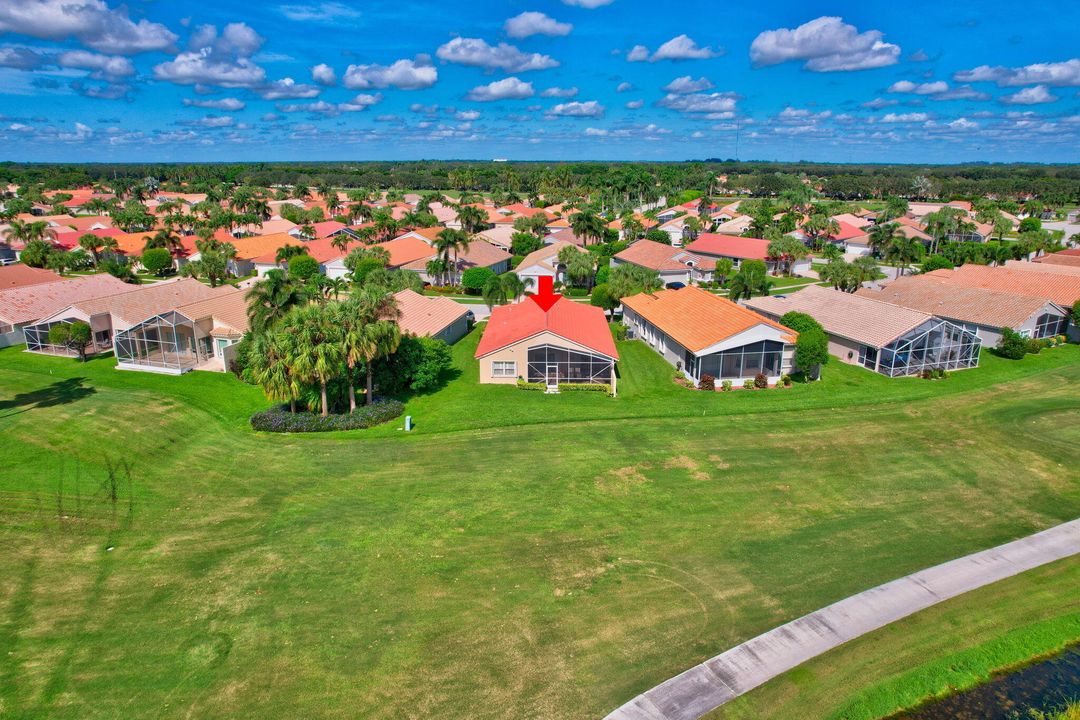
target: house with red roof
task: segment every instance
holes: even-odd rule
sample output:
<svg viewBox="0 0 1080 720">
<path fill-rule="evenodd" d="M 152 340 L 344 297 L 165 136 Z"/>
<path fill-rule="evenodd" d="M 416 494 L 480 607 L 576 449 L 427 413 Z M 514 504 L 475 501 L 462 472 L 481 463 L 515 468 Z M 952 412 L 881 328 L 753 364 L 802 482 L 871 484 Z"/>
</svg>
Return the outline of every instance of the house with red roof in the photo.
<svg viewBox="0 0 1080 720">
<path fill-rule="evenodd" d="M 761 260 L 765 262 L 769 270 L 774 270 L 776 263 L 770 260 L 768 254 L 769 241 L 763 239 L 728 235 L 717 233 L 700 233 L 697 239 L 685 247 L 686 251 L 694 254 L 706 262 L 701 266 L 706 269 L 712 269 L 716 261 L 723 258 L 730 259 L 736 269 L 746 260 Z M 793 264 L 792 271 L 797 274 L 810 269 L 811 261 L 808 257 Z"/>
<path fill-rule="evenodd" d="M 557 392 L 559 384 L 609 384 L 613 395 L 616 390 L 615 365 L 619 358 L 604 311 L 600 308 L 570 300 L 552 292 L 552 277 L 542 278 L 539 292 L 515 304 L 495 306 L 474 356 L 479 361 L 480 382 L 486 384 L 515 384 L 519 378 L 532 383 L 543 383 L 550 392 Z"/>
</svg>

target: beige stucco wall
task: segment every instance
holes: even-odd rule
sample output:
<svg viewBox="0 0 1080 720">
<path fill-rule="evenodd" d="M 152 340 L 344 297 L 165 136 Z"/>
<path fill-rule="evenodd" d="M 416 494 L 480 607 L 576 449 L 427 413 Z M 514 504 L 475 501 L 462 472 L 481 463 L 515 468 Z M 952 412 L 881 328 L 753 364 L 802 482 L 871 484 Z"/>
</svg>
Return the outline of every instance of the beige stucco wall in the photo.
<svg viewBox="0 0 1080 720">
<path fill-rule="evenodd" d="M 480 368 L 479 372 L 480 382 L 487 384 L 515 384 L 518 376 L 527 377 L 527 354 L 530 347 L 547 344 L 596 355 L 596 351 L 565 339 L 550 332 L 545 331 L 489 354 L 479 359 Z M 516 363 L 516 374 L 512 377 L 492 377 L 492 365 L 494 361 L 511 361 Z"/>
</svg>

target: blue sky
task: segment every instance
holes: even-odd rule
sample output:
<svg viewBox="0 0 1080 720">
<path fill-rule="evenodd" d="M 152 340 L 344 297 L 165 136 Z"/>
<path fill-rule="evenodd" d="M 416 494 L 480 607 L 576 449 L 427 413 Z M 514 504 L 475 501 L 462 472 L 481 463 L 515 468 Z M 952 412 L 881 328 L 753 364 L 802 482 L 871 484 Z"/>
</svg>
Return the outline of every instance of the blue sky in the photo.
<svg viewBox="0 0 1080 720">
<path fill-rule="evenodd" d="M 802 3 L 662 3 L 631 0 L 545 0 L 518 2 L 249 2 L 230 1 L 177 3 L 103 0 L 0 0 L 0 159 L 42 161 L 363 160 L 436 158 L 550 160 L 678 160 L 707 157 L 848 162 L 1079 161 L 1080 157 L 1080 4 L 979 2 Z"/>
</svg>

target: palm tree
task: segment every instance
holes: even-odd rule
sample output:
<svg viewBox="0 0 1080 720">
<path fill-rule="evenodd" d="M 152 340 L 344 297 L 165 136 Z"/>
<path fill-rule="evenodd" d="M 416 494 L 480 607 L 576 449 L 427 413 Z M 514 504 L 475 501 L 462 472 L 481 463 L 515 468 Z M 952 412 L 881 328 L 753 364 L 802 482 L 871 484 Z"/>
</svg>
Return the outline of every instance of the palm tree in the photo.
<svg viewBox="0 0 1080 720">
<path fill-rule="evenodd" d="M 868 235 L 869 239 L 869 246 L 874 254 L 879 256 L 883 256 L 887 253 L 889 248 L 898 237 L 903 237 L 899 230 L 899 226 L 895 223 L 876 224 L 870 231 Z"/>
<path fill-rule="evenodd" d="M 482 290 L 482 295 L 486 305 L 490 308 L 496 305 L 504 304 L 510 300 L 519 298 L 525 292 L 525 284 L 514 272 L 510 271 L 498 276 L 489 277 Z"/>
<path fill-rule="evenodd" d="M 321 305 L 308 305 L 294 308 L 282 319 L 281 332 L 292 335 L 289 363 L 293 372 L 301 382 L 318 384 L 320 389 L 320 412 L 323 417 L 329 416 L 328 393 L 328 384 L 341 374 L 343 355 L 342 330 L 334 314 Z"/>
<path fill-rule="evenodd" d="M 899 275 L 903 275 L 905 269 L 909 268 L 911 263 L 916 261 L 922 257 L 923 253 L 923 246 L 918 240 L 900 235 L 893 240 L 886 251 L 886 258 L 898 265 L 899 269 Z"/>
<path fill-rule="evenodd" d="M 742 262 L 738 272 L 732 277 L 729 283 L 729 298 L 733 300 L 746 299 L 761 295 L 768 295 L 771 284 L 767 275 L 767 271 L 764 261 L 756 260 L 747 260 Z"/>
<path fill-rule="evenodd" d="M 487 214 L 481 208 L 470 205 L 460 205 L 456 211 L 457 219 L 460 224 L 463 231 L 470 235 L 475 234 L 485 229 L 487 223 Z"/>
<path fill-rule="evenodd" d="M 332 296 L 336 302 L 339 298 L 341 293 L 347 291 L 350 285 L 344 278 L 330 278 L 323 276 L 319 276 L 324 278 L 324 284 L 323 288 L 325 293 Z"/>
<path fill-rule="evenodd" d="M 82 249 L 90 253 L 92 258 L 92 261 L 95 271 L 98 267 L 98 262 L 99 258 L 98 253 L 103 245 L 102 238 L 91 233 L 87 233 L 78 238 L 78 244 Z"/>
<path fill-rule="evenodd" d="M 5 239 L 9 241 L 15 240 L 25 243 L 35 240 L 45 240 L 51 236 L 51 231 L 45 221 L 32 221 L 12 220 L 7 228 L 4 232 Z"/>
<path fill-rule="evenodd" d="M 824 259 L 833 262 L 843 259 L 843 252 L 836 244 L 829 243 L 822 249 L 821 254 Z"/>
<path fill-rule="evenodd" d="M 587 289 L 591 290 L 596 268 L 596 262 L 593 254 L 587 251 L 581 251 L 574 248 L 566 259 L 566 273 L 569 279 L 577 283 L 584 283 Z M 574 246 L 568 246 L 569 249 Z"/>
<path fill-rule="evenodd" d="M 331 238 L 330 243 L 332 247 L 342 252 L 346 251 L 349 245 L 354 239 L 347 232 L 341 232 Z"/>
<path fill-rule="evenodd" d="M 259 335 L 274 327 L 292 308 L 301 304 L 305 298 L 299 290 L 280 269 L 274 269 L 267 272 L 263 279 L 252 287 L 245 296 L 249 321 L 253 334 Z"/>
<path fill-rule="evenodd" d="M 287 244 L 277 249 L 275 256 L 275 262 L 280 265 L 287 264 L 290 259 L 297 256 L 307 254 L 307 250 L 303 246 Z"/>
<path fill-rule="evenodd" d="M 365 404 L 370 405 L 373 401 L 373 370 L 375 361 L 393 354 L 400 344 L 401 334 L 397 321 L 400 315 L 393 295 L 376 291 L 360 292 L 348 303 L 351 307 L 349 312 L 355 312 L 360 323 L 359 334 L 346 343 L 346 358 L 352 352 L 358 360 L 364 360 L 366 367 L 366 393 Z M 350 400 L 354 409 L 355 404 L 350 377 Z"/>
<path fill-rule="evenodd" d="M 840 230 L 839 222 L 823 213 L 815 213 L 808 218 L 802 227 L 803 232 L 807 235 L 810 240 L 811 247 L 815 249 L 819 248 L 823 237 L 835 236 Z"/>
<path fill-rule="evenodd" d="M 261 386 L 268 399 L 284 402 L 288 401 L 292 414 L 297 411 L 296 400 L 302 389 L 298 380 L 291 367 L 291 358 L 296 355 L 291 345 L 292 335 L 287 333 L 253 333 L 251 343 L 247 354 L 248 372 L 252 381 Z"/>
<path fill-rule="evenodd" d="M 571 228 L 574 234 L 582 238 L 586 245 L 590 239 L 596 240 L 598 242 L 602 241 L 604 237 L 605 225 L 602 219 L 590 210 L 584 210 L 571 216 L 570 221 Z"/>
<path fill-rule="evenodd" d="M 470 234 L 462 230 L 447 228 L 438 233 L 435 240 L 435 248 L 446 262 L 450 263 L 449 256 L 453 252 L 453 263 L 450 267 L 450 280 L 452 284 L 457 281 L 459 267 L 458 262 L 458 253 L 467 251 L 471 241 Z"/>
</svg>

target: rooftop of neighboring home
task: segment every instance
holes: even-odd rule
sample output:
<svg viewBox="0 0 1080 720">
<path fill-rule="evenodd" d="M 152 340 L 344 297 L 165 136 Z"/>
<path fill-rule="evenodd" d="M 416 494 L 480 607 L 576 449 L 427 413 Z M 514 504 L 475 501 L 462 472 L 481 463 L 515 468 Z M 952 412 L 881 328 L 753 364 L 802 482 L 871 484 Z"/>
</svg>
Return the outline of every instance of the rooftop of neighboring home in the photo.
<svg viewBox="0 0 1080 720">
<path fill-rule="evenodd" d="M 52 215 L 36 216 L 29 214 L 20 214 L 16 218 L 28 222 L 44 222 L 50 227 L 63 229 L 68 228 L 82 232 L 90 231 L 96 226 L 109 227 L 113 226 L 112 218 L 108 216 L 81 216 L 75 217 L 68 215 Z"/>
<path fill-rule="evenodd" d="M 469 310 L 467 306 L 445 297 L 427 297 L 409 289 L 404 289 L 394 294 L 400 315 L 397 321 L 402 333 L 418 336 L 431 336 L 438 333 L 467 314 Z"/>
<path fill-rule="evenodd" d="M 745 215 L 737 214 L 729 220 L 717 226 L 716 232 L 724 234 L 738 235 L 747 230 L 752 222 L 752 217 Z"/>
<path fill-rule="evenodd" d="M 292 244 L 303 248 L 305 252 L 321 264 L 324 264 L 345 256 L 354 249 L 364 246 L 362 241 L 352 240 L 342 249 L 333 243 L 337 237 L 326 237 L 321 239 L 306 241 L 294 237 Z M 271 251 L 251 259 L 253 263 L 262 265 L 271 264 L 276 264 L 278 247 Z"/>
<path fill-rule="evenodd" d="M 659 224 L 658 220 L 647 217 L 639 213 L 634 213 L 633 218 L 639 222 L 646 230 L 655 227 Z M 607 227 L 616 230 L 621 230 L 623 226 L 622 218 L 617 218 L 607 224 Z"/>
<path fill-rule="evenodd" d="M 850 213 L 840 213 L 831 217 L 838 222 L 846 223 L 856 228 L 864 229 L 873 224 L 869 219 Z"/>
<path fill-rule="evenodd" d="M 232 244 L 236 250 L 236 259 L 240 260 L 253 261 L 259 257 L 274 254 L 282 247 L 286 245 L 301 245 L 302 241 L 286 232 L 280 232 L 263 235 L 256 235 L 240 238 L 232 238 L 226 241 Z"/>
<path fill-rule="evenodd" d="M 516 304 L 496 306 L 493 310 L 474 356 L 479 358 L 546 331 L 598 353 L 617 360 L 618 355 L 604 311 L 600 308 L 563 298 L 559 299 L 546 311 L 531 296 Z"/>
<path fill-rule="evenodd" d="M 55 232 L 54 237 L 55 244 L 65 248 L 71 249 L 79 245 L 79 239 L 83 236 L 88 234 L 100 237 L 118 237 L 126 234 L 114 227 L 108 227 L 106 228 L 100 228 L 82 232 L 75 230 Z"/>
<path fill-rule="evenodd" d="M 54 318 L 68 308 L 76 309 L 88 316 L 108 314 L 116 321 L 129 326 L 139 323 L 153 316 L 179 307 L 234 291 L 231 287 L 212 289 L 197 280 L 190 278 L 180 278 L 147 285 L 130 286 L 130 290 L 69 303 L 51 314 Z"/>
<path fill-rule="evenodd" d="M 281 233 L 286 233 L 298 227 L 294 222 L 281 218 L 264 220 L 261 225 L 255 224 L 244 226 L 237 228 L 237 232 L 242 234 L 257 235 L 267 235 Z"/>
<path fill-rule="evenodd" d="M 554 216 L 544 208 L 532 207 L 519 203 L 514 203 L 498 208 L 499 214 L 529 217 L 536 215 L 543 215 L 549 218 Z"/>
<path fill-rule="evenodd" d="M 1033 262 L 1043 265 L 1058 265 L 1074 267 L 1080 267 L 1080 255 L 1074 254 L 1065 251 L 1041 256 L 1033 259 Z"/>
<path fill-rule="evenodd" d="M 928 241 L 932 239 L 930 235 L 920 229 L 913 224 L 901 223 L 897 223 L 897 232 L 907 238 L 923 241 Z"/>
<path fill-rule="evenodd" d="M 1059 251 L 1053 254 L 1064 256 L 1080 256 L 1080 248 L 1069 248 Z"/>
<path fill-rule="evenodd" d="M 1005 327 L 1016 328 L 1028 321 L 1032 316 L 1045 308 L 1051 302 L 1047 299 L 975 287 L 965 287 L 948 284 L 929 276 L 922 275 L 897 278 L 879 290 L 863 288 L 856 292 L 860 296 L 891 303 L 948 319 L 997 328 Z"/>
<path fill-rule="evenodd" d="M 1080 274 L 1063 273 L 1050 271 L 1039 272 L 1041 265 L 1029 263 L 1030 268 L 1018 269 L 1012 265 L 1004 267 L 996 267 L 968 264 L 952 269 L 942 269 L 929 272 L 925 275 L 956 285 L 981 287 L 989 289 L 1049 299 L 1063 307 L 1071 307 L 1080 296 Z"/>
<path fill-rule="evenodd" d="M 191 320 L 196 321 L 211 317 L 214 323 L 211 335 L 218 337 L 241 337 L 249 328 L 246 297 L 246 291 L 239 288 L 220 288 L 216 295 L 192 302 L 179 305 L 174 308 L 177 312 Z M 158 314 L 163 311 L 157 311 L 153 314 Z"/>
<path fill-rule="evenodd" d="M 582 252 L 588 252 L 581 249 L 575 244 L 562 240 L 558 240 L 525 256 L 518 266 L 518 270 L 525 270 L 531 267 L 538 265 L 549 270 L 554 270 L 557 263 L 557 259 L 561 250 L 566 247 L 573 247 Z"/>
<path fill-rule="evenodd" d="M 486 216 L 486 222 L 490 224 L 512 224 L 515 218 L 513 215 L 508 216 L 501 213 L 495 208 L 489 205 L 473 203 L 460 206 L 463 207 L 474 207 L 480 209 Z M 457 218 L 456 209 L 453 220 Z"/>
<path fill-rule="evenodd" d="M 701 289 L 691 286 L 675 290 L 662 290 L 655 293 L 644 293 L 624 298 L 623 304 L 654 325 L 681 345 L 692 352 L 698 352 L 760 325 L 765 325 L 784 332 L 786 341 L 794 343 L 797 333 L 745 307 Z"/>
<path fill-rule="evenodd" d="M 348 228 L 348 226 L 340 222 L 332 220 L 328 220 L 311 224 L 314 231 L 314 239 L 328 238 Z M 301 228 L 294 229 L 298 232 Z"/>
<path fill-rule="evenodd" d="M 396 268 L 421 260 L 427 260 L 433 257 L 435 253 L 430 244 L 420 237 L 410 233 L 386 242 L 380 243 L 375 246 L 385 249 L 390 255 L 389 267 Z"/>
<path fill-rule="evenodd" d="M 1016 270 L 1044 273 L 1074 275 L 1080 275 L 1080 267 L 1045 263 L 1033 263 L 1029 261 L 1021 260 L 1007 260 L 1005 266 L 1006 268 Z"/>
<path fill-rule="evenodd" d="M 700 257 L 686 250 L 649 240 L 644 239 L 636 242 L 614 256 L 617 260 L 637 265 L 662 272 L 687 269 L 689 262 L 698 267 L 702 261 Z"/>
<path fill-rule="evenodd" d="M 856 226 L 842 220 L 838 221 L 839 229 L 836 233 L 829 236 L 832 241 L 845 241 L 865 237 L 868 231 L 862 227 Z"/>
<path fill-rule="evenodd" d="M 510 248 L 512 244 L 512 237 L 516 232 L 512 226 L 500 225 L 482 231 L 477 235 L 495 245 L 505 248 Z"/>
<path fill-rule="evenodd" d="M 50 270 L 35 268 L 20 263 L 0 267 L 0 290 L 4 290 L 64 280 L 60 275 Z"/>
<path fill-rule="evenodd" d="M 140 286 L 127 284 L 108 274 L 95 274 L 51 282 L 0 290 L 0 320 L 8 324 L 19 325 L 35 321 L 48 316 L 75 302 L 117 293 L 137 290 Z"/>
<path fill-rule="evenodd" d="M 695 254 L 721 257 L 766 260 L 769 241 L 762 239 L 712 233 L 700 233 L 696 240 L 686 246 L 686 250 Z"/>
<path fill-rule="evenodd" d="M 812 285 L 786 296 L 756 297 L 746 301 L 748 307 L 780 318 L 789 311 L 803 312 L 817 320 L 829 334 L 846 338 L 859 343 L 879 348 L 883 347 L 905 333 L 933 318 L 927 313 L 898 306 L 894 304 L 815 285 Z"/>
<path fill-rule="evenodd" d="M 482 239 L 473 238 L 466 249 L 457 253 L 457 259 L 462 269 L 468 269 L 472 267 L 490 267 L 503 262 L 509 262 L 512 256 L 503 250 Z M 435 248 L 429 246 L 428 255 L 424 258 L 415 260 L 405 265 L 407 269 L 421 271 L 425 270 L 427 260 L 433 258 L 436 254 Z"/>
<path fill-rule="evenodd" d="M 923 217 L 931 213 L 936 212 L 946 207 L 950 207 L 962 210 L 968 213 L 972 212 L 972 204 L 967 201 L 952 201 L 947 203 L 940 203 L 918 202 L 909 203 L 908 209 L 908 213 L 916 217 Z"/>
<path fill-rule="evenodd" d="M 575 234 L 573 230 L 568 227 L 552 233 L 544 240 L 549 243 L 562 242 L 566 242 L 579 247 L 584 247 L 586 243 L 585 239 Z"/>
</svg>

